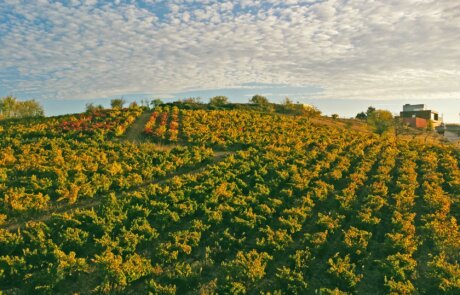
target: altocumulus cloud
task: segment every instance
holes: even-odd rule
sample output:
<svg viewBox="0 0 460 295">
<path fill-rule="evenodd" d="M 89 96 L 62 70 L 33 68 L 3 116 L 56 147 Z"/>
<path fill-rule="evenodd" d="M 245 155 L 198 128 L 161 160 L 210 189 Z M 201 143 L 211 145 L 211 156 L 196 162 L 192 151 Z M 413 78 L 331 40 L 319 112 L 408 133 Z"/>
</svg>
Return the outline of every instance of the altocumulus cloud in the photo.
<svg viewBox="0 0 460 295">
<path fill-rule="evenodd" d="M 40 98 L 85 98 L 106 97 L 131 93 L 151 93 L 157 95 L 168 95 L 191 89 L 200 90 L 238 87 L 247 83 L 260 83 L 289 85 L 296 88 L 310 85 L 323 90 L 307 96 L 315 98 L 358 98 L 375 99 L 398 98 L 460 98 L 460 2 L 452 0 L 330 0 L 321 1 L 305 0 L 248 0 L 226 1 L 208 0 L 80 1 L 24 0 L 1 0 L 0 5 L 0 92 Z"/>
</svg>

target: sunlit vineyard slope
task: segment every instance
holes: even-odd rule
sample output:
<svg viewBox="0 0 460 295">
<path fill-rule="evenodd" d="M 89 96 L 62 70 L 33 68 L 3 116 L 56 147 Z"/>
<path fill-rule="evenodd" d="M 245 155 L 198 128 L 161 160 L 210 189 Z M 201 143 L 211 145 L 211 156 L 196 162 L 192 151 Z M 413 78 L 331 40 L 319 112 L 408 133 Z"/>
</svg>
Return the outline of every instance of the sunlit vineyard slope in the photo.
<svg viewBox="0 0 460 295">
<path fill-rule="evenodd" d="M 460 215 L 460 158 L 457 151 L 448 146 L 398 139 L 391 135 L 378 136 L 332 125 L 319 125 L 305 116 L 294 116 L 243 110 L 190 110 L 164 105 L 151 111 L 143 132 L 144 140 L 137 145 L 124 140 L 124 132 L 143 112 L 138 108 L 42 119 L 3 121 L 0 125 L 0 287 L 7 294 L 35 293 L 206 294 L 458 294 L 460 290 L 460 234 L 458 226 Z"/>
</svg>

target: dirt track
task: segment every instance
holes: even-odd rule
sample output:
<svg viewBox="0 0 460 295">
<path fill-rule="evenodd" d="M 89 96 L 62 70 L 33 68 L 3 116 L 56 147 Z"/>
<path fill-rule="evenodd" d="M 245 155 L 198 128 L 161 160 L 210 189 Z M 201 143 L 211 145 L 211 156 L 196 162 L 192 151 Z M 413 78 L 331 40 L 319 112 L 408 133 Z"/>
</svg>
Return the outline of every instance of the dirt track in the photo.
<svg viewBox="0 0 460 295">
<path fill-rule="evenodd" d="M 151 112 L 147 111 L 143 113 L 139 116 L 139 117 L 126 131 L 124 137 L 123 135 L 124 140 L 130 141 L 136 143 L 142 142 L 143 141 L 142 134 L 144 127 L 148 121 L 150 117 Z"/>
</svg>

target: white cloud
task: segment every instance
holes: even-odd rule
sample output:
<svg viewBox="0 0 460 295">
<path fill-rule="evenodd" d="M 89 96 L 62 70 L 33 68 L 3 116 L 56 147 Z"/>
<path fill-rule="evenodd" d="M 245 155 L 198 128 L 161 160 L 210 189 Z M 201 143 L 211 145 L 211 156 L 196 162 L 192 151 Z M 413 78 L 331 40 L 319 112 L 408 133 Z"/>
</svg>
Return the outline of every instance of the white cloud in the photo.
<svg viewBox="0 0 460 295">
<path fill-rule="evenodd" d="M 325 89 L 320 97 L 331 98 L 460 98 L 460 72 L 458 68 L 460 60 L 460 5 L 451 0 L 382 0 L 274 1 L 243 0 L 228 2 L 206 0 L 196 1 L 174 0 L 165 2 L 156 0 L 145 1 L 146 5 L 130 4 L 123 0 L 111 5 L 102 1 L 73 1 L 67 6 L 52 1 L 22 2 L 5 0 L 0 6 L 0 13 L 5 21 L 0 24 L 0 88 L 10 93 L 21 93 L 37 97 L 88 98 L 136 93 L 173 93 L 188 89 L 205 89 L 234 86 L 249 82 L 282 83 L 293 85 L 316 85 Z M 161 15 L 159 11 L 168 11 L 168 15 Z"/>
</svg>

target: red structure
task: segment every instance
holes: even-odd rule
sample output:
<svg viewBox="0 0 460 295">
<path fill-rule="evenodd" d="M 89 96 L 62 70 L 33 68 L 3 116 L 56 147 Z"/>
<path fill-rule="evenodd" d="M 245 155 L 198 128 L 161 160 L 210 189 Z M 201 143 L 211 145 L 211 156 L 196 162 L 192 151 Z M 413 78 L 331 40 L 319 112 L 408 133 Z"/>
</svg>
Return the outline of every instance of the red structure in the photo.
<svg viewBox="0 0 460 295">
<path fill-rule="evenodd" d="M 403 122 L 414 128 L 426 128 L 428 124 L 428 122 L 426 119 L 422 118 L 414 117 L 410 117 L 412 118 L 402 118 Z"/>
</svg>

